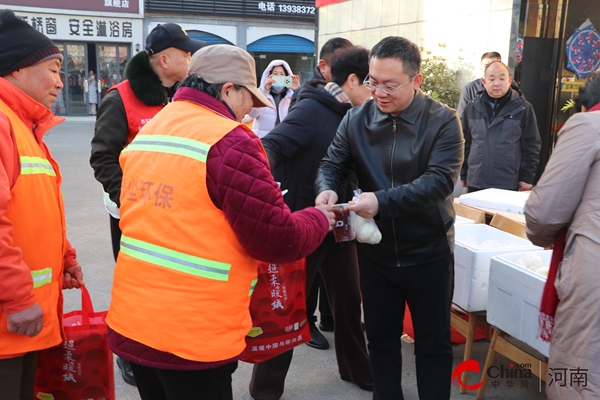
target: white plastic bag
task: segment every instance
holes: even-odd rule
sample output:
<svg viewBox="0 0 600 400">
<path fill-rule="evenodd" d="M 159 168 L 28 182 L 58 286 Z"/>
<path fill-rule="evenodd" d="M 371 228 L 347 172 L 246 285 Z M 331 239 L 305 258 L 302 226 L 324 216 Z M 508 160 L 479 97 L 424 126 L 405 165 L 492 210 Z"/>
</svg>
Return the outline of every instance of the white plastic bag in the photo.
<svg viewBox="0 0 600 400">
<path fill-rule="evenodd" d="M 373 244 L 377 244 L 381 241 L 382 237 L 381 233 L 376 223 L 372 218 L 368 219 L 363 218 L 358 215 L 355 215 L 354 223 L 355 223 L 356 238 L 359 242 L 364 243 Z M 354 190 L 354 196 L 352 200 L 353 202 L 358 203 L 360 202 L 359 196 L 363 192 L 359 189 Z"/>
</svg>

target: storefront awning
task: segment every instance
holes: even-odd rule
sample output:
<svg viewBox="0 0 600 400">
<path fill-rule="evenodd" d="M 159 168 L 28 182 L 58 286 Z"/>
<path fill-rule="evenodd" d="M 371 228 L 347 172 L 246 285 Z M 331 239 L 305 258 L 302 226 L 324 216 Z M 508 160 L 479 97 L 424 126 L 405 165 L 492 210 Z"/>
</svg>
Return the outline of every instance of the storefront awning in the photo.
<svg viewBox="0 0 600 400">
<path fill-rule="evenodd" d="M 293 35 L 285 35 L 274 35 L 265 37 L 255 41 L 247 46 L 247 51 L 252 52 L 270 52 L 293 53 L 314 53 L 314 43 L 308 39 Z"/>
</svg>

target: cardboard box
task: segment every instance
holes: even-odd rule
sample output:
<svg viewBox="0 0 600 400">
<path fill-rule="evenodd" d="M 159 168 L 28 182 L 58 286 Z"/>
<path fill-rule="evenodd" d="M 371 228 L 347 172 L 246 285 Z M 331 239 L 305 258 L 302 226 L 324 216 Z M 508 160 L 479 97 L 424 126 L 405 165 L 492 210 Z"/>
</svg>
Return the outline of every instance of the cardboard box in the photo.
<svg viewBox="0 0 600 400">
<path fill-rule="evenodd" d="M 520 258 L 528 254 L 534 254 L 540 257 L 545 265 L 550 265 L 552 250 L 531 253 L 515 253 L 496 256 L 491 259 L 487 311 L 487 321 L 522 342 L 530 346 L 545 356 L 549 357 L 549 343 L 542 341 L 539 337 L 539 325 L 538 321 L 540 305 L 544 286 L 547 278 L 515 263 Z"/>
<path fill-rule="evenodd" d="M 516 220 L 505 215 L 506 214 L 496 213 L 493 217 L 489 225 L 503 231 L 528 240 L 525 230 L 525 223 L 517 221 Z"/>
<path fill-rule="evenodd" d="M 541 247 L 535 246 L 529 241 L 499 230 L 484 224 L 468 224 L 466 225 L 456 225 L 455 230 L 455 285 L 453 302 L 468 312 L 485 311 L 487 307 L 490 261 L 493 256 L 503 254 L 543 250 Z M 499 247 L 486 247 L 492 240 Z"/>
<path fill-rule="evenodd" d="M 455 199 L 454 206 L 455 211 L 457 218 L 458 216 L 472 220 L 477 224 L 485 223 L 485 215 L 486 215 L 484 211 L 480 210 L 457 203 L 457 199 Z"/>
</svg>

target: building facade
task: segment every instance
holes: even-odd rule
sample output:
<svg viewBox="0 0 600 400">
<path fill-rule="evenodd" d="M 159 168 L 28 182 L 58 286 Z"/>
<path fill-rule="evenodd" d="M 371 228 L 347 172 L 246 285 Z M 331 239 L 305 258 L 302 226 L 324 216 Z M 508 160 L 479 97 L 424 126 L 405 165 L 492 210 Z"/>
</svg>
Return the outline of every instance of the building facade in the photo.
<svg viewBox="0 0 600 400">
<path fill-rule="evenodd" d="M 98 90 L 97 103 L 109 88 L 123 79 L 124 66 L 136 49 L 143 48 L 144 31 L 143 16 L 143 0 L 90 0 L 86 1 L 68 0 L 15 0 L 3 2 L 0 7 L 12 9 L 16 15 L 53 40 L 63 53 L 64 59 L 61 76 L 64 80 L 64 87 L 52 110 L 59 115 L 88 115 L 90 111 L 89 104 L 90 97 L 85 88 L 91 70 L 95 74 Z"/>
<path fill-rule="evenodd" d="M 315 17 L 317 10 L 313 0 L 292 0 L 270 1 L 243 0 L 237 1 L 200 0 L 196 1 L 182 0 L 145 0 L 145 35 L 159 23 L 174 22 L 180 24 L 192 38 L 204 40 L 209 44 L 231 44 L 247 50 L 256 60 L 257 73 L 259 81 L 263 71 L 273 59 L 282 59 L 288 62 L 293 72 L 301 77 L 302 83 L 310 78 L 314 67 L 315 39 L 316 34 Z"/>
</svg>

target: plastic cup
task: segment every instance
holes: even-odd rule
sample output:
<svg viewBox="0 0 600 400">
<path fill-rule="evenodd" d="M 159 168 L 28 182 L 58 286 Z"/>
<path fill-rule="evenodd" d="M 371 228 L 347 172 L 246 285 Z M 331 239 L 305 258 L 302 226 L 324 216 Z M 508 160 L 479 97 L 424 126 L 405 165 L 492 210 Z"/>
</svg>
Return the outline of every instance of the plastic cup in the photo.
<svg viewBox="0 0 600 400">
<path fill-rule="evenodd" d="M 332 205 L 332 209 L 335 215 L 335 224 L 333 230 L 336 242 L 345 242 L 350 241 L 355 239 L 355 232 L 354 228 L 352 224 L 351 212 L 348 207 L 349 207 L 348 203 L 344 203 L 340 204 Z"/>
</svg>

